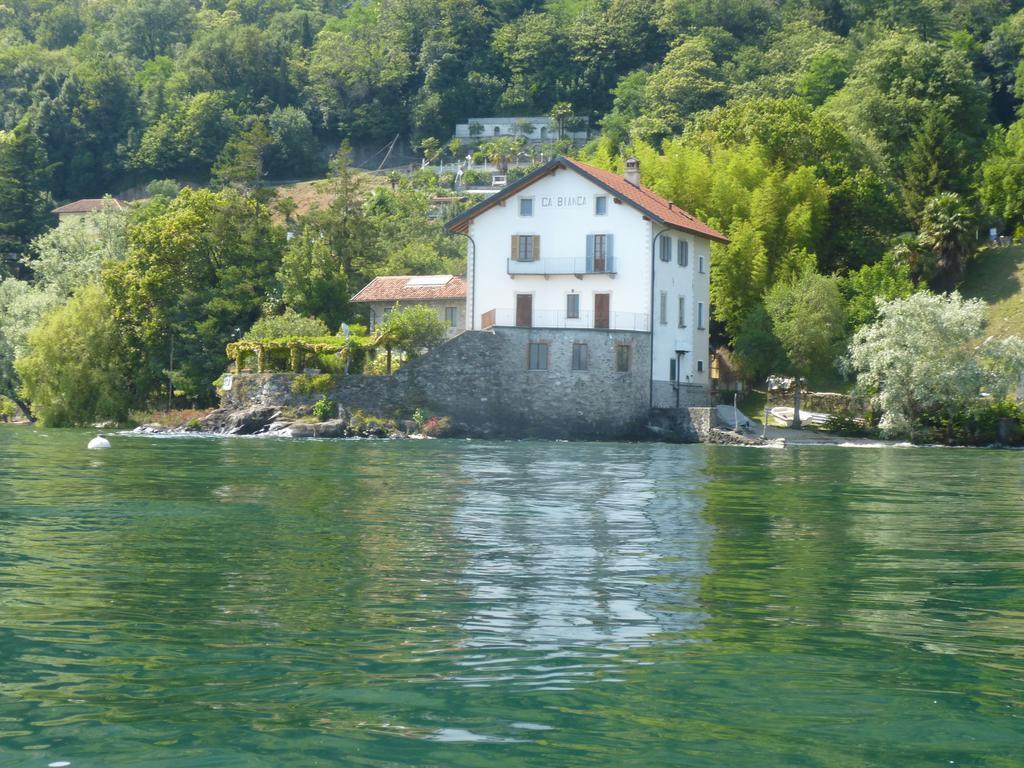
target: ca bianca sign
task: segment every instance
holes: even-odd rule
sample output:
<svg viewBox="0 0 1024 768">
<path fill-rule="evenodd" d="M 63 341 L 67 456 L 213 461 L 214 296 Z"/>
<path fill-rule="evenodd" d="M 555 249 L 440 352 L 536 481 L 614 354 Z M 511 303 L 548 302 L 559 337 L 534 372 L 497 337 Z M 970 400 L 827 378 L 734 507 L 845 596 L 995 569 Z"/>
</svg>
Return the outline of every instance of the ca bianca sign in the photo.
<svg viewBox="0 0 1024 768">
<path fill-rule="evenodd" d="M 576 196 L 546 196 L 540 198 L 541 207 L 567 208 L 578 207 L 585 207 L 587 204 L 587 195 L 578 195 Z"/>
</svg>

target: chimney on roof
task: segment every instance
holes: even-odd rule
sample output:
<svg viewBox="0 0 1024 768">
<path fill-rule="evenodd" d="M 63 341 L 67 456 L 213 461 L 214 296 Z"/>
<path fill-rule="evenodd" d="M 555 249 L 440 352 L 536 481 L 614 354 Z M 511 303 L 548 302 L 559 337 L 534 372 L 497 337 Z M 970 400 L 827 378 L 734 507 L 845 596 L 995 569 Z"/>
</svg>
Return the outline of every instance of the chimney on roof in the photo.
<svg viewBox="0 0 1024 768">
<path fill-rule="evenodd" d="M 631 157 L 626 160 L 624 178 L 627 182 L 637 187 L 640 187 L 640 165 L 639 160 L 635 157 Z"/>
</svg>

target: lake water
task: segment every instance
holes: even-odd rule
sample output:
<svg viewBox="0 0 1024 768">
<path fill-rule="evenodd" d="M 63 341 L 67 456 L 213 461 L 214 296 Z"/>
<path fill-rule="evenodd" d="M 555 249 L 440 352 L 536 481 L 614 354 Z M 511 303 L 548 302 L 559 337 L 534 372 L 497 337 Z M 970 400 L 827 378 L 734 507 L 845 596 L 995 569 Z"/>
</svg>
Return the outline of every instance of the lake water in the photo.
<svg viewBox="0 0 1024 768">
<path fill-rule="evenodd" d="M 686 767 L 1024 766 L 1024 454 L 981 450 L 804 448 L 781 451 L 701 446 L 450 441 L 357 442 L 115 437 L 110 451 L 85 451 L 89 432 L 0 428 L 0 766 L 187 766 Z"/>
</svg>

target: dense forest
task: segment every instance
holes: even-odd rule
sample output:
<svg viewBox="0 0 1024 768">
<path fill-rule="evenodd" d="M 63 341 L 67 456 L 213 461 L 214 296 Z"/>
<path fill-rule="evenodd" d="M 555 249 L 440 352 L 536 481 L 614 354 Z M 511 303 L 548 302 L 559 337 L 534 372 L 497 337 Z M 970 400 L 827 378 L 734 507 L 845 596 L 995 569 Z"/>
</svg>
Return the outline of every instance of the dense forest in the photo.
<svg viewBox="0 0 1024 768">
<path fill-rule="evenodd" d="M 1024 63 L 1024 3 L 1019 0 L 372 0 L 361 2 L 138 0 L 75 2 L 9 0 L 0 6 L 0 241 L 7 278 L 0 289 L 0 374 L 9 393 L 20 383 L 12 361 L 27 349 L 28 329 L 70 300 L 105 302 L 126 362 L 109 361 L 111 374 L 132 380 L 128 400 L 141 405 L 155 390 L 173 336 L 206 360 L 181 387 L 200 400 L 225 340 L 263 313 L 291 308 L 336 324 L 355 315 L 345 302 L 362 280 L 388 270 L 458 269 L 459 244 L 448 241 L 427 211 L 432 182 L 417 177 L 370 189 L 350 172 L 343 147 L 382 144 L 396 137 L 443 155 L 455 123 L 477 115 L 572 114 L 586 121 L 595 136 L 578 154 L 590 162 L 617 169 L 630 153 L 641 158 L 644 182 L 729 234 L 732 242 L 714 252 L 712 293 L 718 338 L 734 349 L 738 365 L 753 379 L 793 361 L 778 336 L 781 286 L 822 276 L 811 293 L 843 305 L 831 317 L 840 328 L 816 350 L 819 364 L 876 317 L 876 299 L 898 299 L 926 286 L 941 293 L 955 288 L 988 229 L 1024 236 Z M 131 213 L 104 248 L 54 243 L 50 208 L 57 202 L 148 185 L 157 195 Z M 329 208 L 293 219 L 287 205 L 259 195 L 258 181 L 326 174 L 333 179 L 336 200 Z M 220 236 L 246 247 L 220 262 L 225 274 L 199 277 L 191 304 L 179 285 L 157 281 L 184 247 L 197 264 L 221 249 Z M 202 223 L 205 242 L 181 243 L 171 235 Z M 168 301 L 163 315 L 150 313 L 156 285 Z M 232 284 L 231 301 L 208 294 Z M 70 270 L 77 277 L 47 278 L 48 270 Z M 179 183 L 211 187 L 176 194 Z M 295 238 L 286 242 L 277 207 Z"/>
</svg>

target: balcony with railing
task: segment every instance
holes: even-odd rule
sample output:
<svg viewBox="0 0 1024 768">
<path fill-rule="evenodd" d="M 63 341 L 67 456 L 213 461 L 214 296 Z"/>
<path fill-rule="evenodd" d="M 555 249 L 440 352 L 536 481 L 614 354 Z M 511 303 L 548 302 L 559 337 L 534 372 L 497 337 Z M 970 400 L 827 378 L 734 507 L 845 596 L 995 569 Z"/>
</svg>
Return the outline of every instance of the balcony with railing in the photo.
<svg viewBox="0 0 1024 768">
<path fill-rule="evenodd" d="M 520 327 L 546 329 L 601 329 L 645 332 L 649 330 L 649 315 L 644 313 L 622 312 L 595 313 L 581 311 L 577 317 L 569 317 L 565 311 L 534 309 L 529 318 L 513 309 L 491 309 L 481 314 L 481 329 L 485 330 L 494 327 Z"/>
<path fill-rule="evenodd" d="M 579 276 L 591 274 L 601 274 L 612 275 L 616 274 L 616 262 L 614 256 L 594 257 L 546 257 L 531 261 L 512 259 L 507 259 L 507 273 L 512 276 L 523 275 L 572 275 Z"/>
</svg>

